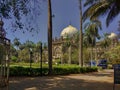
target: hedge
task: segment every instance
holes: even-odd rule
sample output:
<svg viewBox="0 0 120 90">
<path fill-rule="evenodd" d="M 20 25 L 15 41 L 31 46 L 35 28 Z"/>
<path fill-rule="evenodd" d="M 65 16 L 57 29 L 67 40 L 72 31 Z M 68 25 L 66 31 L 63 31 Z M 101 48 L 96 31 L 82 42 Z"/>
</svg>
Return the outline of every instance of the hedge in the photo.
<svg viewBox="0 0 120 90">
<path fill-rule="evenodd" d="M 73 67 L 67 66 L 57 66 L 59 67 L 55 66 L 57 67 L 53 67 L 53 75 L 63 75 L 74 74 L 85 73 L 92 72 L 96 72 L 98 70 L 97 67 L 75 67 L 71 66 Z M 14 66 L 13 66 L 11 67 L 10 68 L 10 76 L 40 76 L 41 74 L 41 69 L 39 68 L 32 68 L 31 71 L 29 67 Z M 44 76 L 48 75 L 48 73 L 49 69 L 47 67 L 43 67 L 42 70 L 42 75 Z"/>
</svg>

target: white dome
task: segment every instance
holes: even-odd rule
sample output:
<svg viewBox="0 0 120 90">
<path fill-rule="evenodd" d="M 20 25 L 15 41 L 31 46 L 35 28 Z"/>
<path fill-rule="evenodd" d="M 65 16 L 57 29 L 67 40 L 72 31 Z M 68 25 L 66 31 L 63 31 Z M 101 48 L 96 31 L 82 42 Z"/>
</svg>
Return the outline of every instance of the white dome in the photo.
<svg viewBox="0 0 120 90">
<path fill-rule="evenodd" d="M 108 37 L 108 38 L 113 39 L 117 38 L 117 35 L 115 33 L 111 33 Z"/>
<path fill-rule="evenodd" d="M 76 33 L 79 31 L 74 27 L 70 25 L 69 26 L 63 29 L 60 36 L 64 38 L 71 37 Z"/>
</svg>

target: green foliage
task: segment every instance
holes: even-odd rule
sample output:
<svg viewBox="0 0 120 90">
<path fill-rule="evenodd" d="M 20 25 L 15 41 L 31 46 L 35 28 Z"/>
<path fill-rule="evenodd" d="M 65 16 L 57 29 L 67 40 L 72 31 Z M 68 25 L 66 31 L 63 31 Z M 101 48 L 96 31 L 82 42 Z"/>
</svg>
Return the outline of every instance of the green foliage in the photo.
<svg viewBox="0 0 120 90">
<path fill-rule="evenodd" d="M 90 68 L 92 67 L 80 67 L 76 65 L 60 65 L 58 66 L 53 66 L 53 75 L 61 75 L 76 74 L 81 73 L 96 72 L 97 70 L 97 68 L 95 67 Z M 41 69 L 36 67 L 33 67 L 30 71 L 30 68 L 29 67 L 15 66 L 11 66 L 10 69 L 10 76 L 40 76 L 41 74 Z M 42 70 L 42 75 L 44 75 L 44 76 L 48 75 L 48 71 L 49 71 L 48 67 L 43 67 Z"/>
<path fill-rule="evenodd" d="M 40 53 L 40 51 L 42 48 L 42 42 L 39 41 L 36 45 L 35 51 L 39 53 Z"/>
<path fill-rule="evenodd" d="M 14 62 L 17 62 L 18 58 L 15 56 L 11 56 L 11 60 Z"/>
<path fill-rule="evenodd" d="M 30 48 L 34 48 L 35 45 L 33 41 L 30 41 L 28 40 L 24 43 L 25 47 Z"/>
<path fill-rule="evenodd" d="M 72 64 L 78 64 L 79 63 L 78 60 L 78 51 L 75 47 L 72 52 Z"/>
<path fill-rule="evenodd" d="M 119 59 L 120 53 L 120 45 L 117 46 L 110 49 L 106 52 L 105 51 L 104 57 L 108 58 L 110 64 L 120 64 L 120 57 Z"/>
<path fill-rule="evenodd" d="M 21 44 L 22 43 L 18 41 L 18 39 L 13 40 L 15 41 L 13 45 L 11 45 L 11 56 L 16 56 L 18 59 L 18 61 L 27 62 L 29 62 L 30 56 L 30 49 L 32 49 L 32 56 L 33 54 L 32 58 L 34 61 L 32 62 L 38 62 L 40 57 L 40 55 L 41 51 L 40 53 L 41 47 L 41 42 L 35 43 L 31 41 L 27 40 L 26 42 Z M 44 61 L 48 60 L 47 59 L 47 55 L 48 56 L 46 53 L 45 51 L 44 53 L 45 48 L 43 48 L 43 54 L 42 52 L 43 60 Z M 19 49 L 17 48 L 15 48 L 16 46 L 15 45 L 16 43 L 18 48 L 19 47 Z"/>
<path fill-rule="evenodd" d="M 80 69 L 79 66 L 71 66 L 73 65 L 69 66 L 71 65 L 66 66 L 60 65 L 61 66 L 57 66 L 53 68 L 53 74 L 58 75 L 64 75 L 71 74 L 80 73 Z"/>
<path fill-rule="evenodd" d="M 111 47 L 109 46 L 112 44 L 112 40 L 109 38 L 107 37 L 111 34 L 107 33 L 104 33 L 103 40 L 100 41 L 100 46 L 103 48 Z"/>
<path fill-rule="evenodd" d="M 14 46 L 18 47 L 16 48 L 18 49 L 21 43 L 20 42 L 18 38 L 16 38 L 12 41 L 14 42 Z"/>
<path fill-rule="evenodd" d="M 41 69 L 39 68 L 32 68 L 32 69 L 31 71 L 29 67 L 13 66 L 15 67 L 10 67 L 10 76 L 40 76 L 41 74 Z M 49 74 L 48 73 L 48 68 L 43 68 L 42 71 L 43 75 Z"/>
<path fill-rule="evenodd" d="M 18 56 L 20 60 L 20 61 L 29 62 L 30 58 L 30 53 L 28 48 L 24 48 L 23 50 L 19 51 L 19 56 Z"/>
<path fill-rule="evenodd" d="M 85 31 L 83 41 L 84 39 L 84 45 L 86 46 L 90 46 L 94 47 L 96 43 L 96 39 L 100 39 L 100 36 L 98 30 L 100 29 L 101 30 L 102 29 L 101 24 L 101 22 L 100 21 L 96 19 L 97 20 L 91 20 L 90 22 L 86 23 L 84 29 L 85 27 Z"/>
<path fill-rule="evenodd" d="M 15 56 L 18 57 L 18 53 L 16 49 L 15 49 L 13 45 L 12 44 L 10 48 L 11 54 L 11 56 Z"/>
<path fill-rule="evenodd" d="M 68 53 L 65 53 L 63 56 L 63 63 L 68 63 L 68 57 L 69 59 Z"/>
<path fill-rule="evenodd" d="M 84 54 L 83 55 L 84 63 L 88 63 L 90 59 L 90 55 L 91 51 L 90 52 L 89 48 L 83 48 L 83 52 Z"/>
</svg>

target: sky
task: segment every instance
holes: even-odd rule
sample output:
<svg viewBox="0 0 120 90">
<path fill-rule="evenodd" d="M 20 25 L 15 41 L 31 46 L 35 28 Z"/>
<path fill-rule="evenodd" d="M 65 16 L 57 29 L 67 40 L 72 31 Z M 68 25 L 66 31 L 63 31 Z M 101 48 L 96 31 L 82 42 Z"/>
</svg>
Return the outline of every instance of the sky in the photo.
<svg viewBox="0 0 120 90">
<path fill-rule="evenodd" d="M 70 24 L 75 27 L 79 30 L 80 28 L 80 22 L 79 5 L 79 1 L 77 0 L 52 0 L 52 13 L 56 16 L 53 19 L 53 38 L 57 37 L 58 39 L 60 36 L 61 31 L 65 28 Z M 36 23 L 32 23 L 36 25 L 37 25 L 37 26 L 39 30 L 38 30 L 39 32 L 38 33 L 34 32 L 33 33 L 27 32 L 23 34 L 22 31 L 17 31 L 13 33 L 9 28 L 13 28 L 9 26 L 11 25 L 10 24 L 9 21 L 5 21 L 4 24 L 5 22 L 4 28 L 5 28 L 7 33 L 6 37 L 10 39 L 12 42 L 15 37 L 16 37 L 20 39 L 20 42 L 24 43 L 27 39 L 28 40 L 32 41 L 36 43 L 40 41 L 44 42 L 43 43 L 47 42 L 47 20 L 48 22 L 47 14 L 48 16 L 47 11 L 47 2 L 43 2 L 42 4 L 41 2 L 41 13 L 40 15 L 37 19 Z M 102 30 L 100 31 L 100 35 L 102 35 L 102 34 L 107 32 L 109 33 L 113 32 L 117 33 L 118 23 L 120 15 L 110 24 L 110 25 L 107 29 L 105 22 L 105 17 L 101 17 L 100 19 L 102 23 Z M 83 8 L 83 12 L 85 9 L 86 8 Z M 35 15 L 34 17 L 36 17 Z"/>
</svg>

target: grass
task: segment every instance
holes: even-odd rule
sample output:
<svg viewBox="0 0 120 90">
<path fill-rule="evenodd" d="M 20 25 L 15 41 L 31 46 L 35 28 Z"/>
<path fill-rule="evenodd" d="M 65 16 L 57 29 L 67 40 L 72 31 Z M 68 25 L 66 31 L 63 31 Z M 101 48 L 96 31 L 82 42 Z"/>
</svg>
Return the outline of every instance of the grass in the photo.
<svg viewBox="0 0 120 90">
<path fill-rule="evenodd" d="M 18 66 L 23 67 L 30 67 L 30 63 L 26 63 L 22 62 L 20 63 L 12 63 L 11 62 L 10 67 Z M 33 63 L 31 64 L 33 68 L 39 68 L 40 67 L 40 63 Z M 44 67 L 45 67 L 49 66 L 46 64 L 41 65 Z"/>
<path fill-rule="evenodd" d="M 73 64 L 56 64 L 58 65 L 54 64 L 53 63 L 53 67 L 63 67 L 63 66 L 67 68 L 68 66 L 70 68 L 75 67 L 79 67 L 79 65 Z M 18 66 L 23 67 L 30 67 L 30 63 L 27 63 L 21 62 L 19 63 L 12 63 L 11 62 L 10 67 Z M 39 68 L 40 67 L 40 63 L 32 63 L 32 68 Z M 42 67 L 48 67 L 48 64 L 44 64 L 43 62 Z"/>
</svg>

